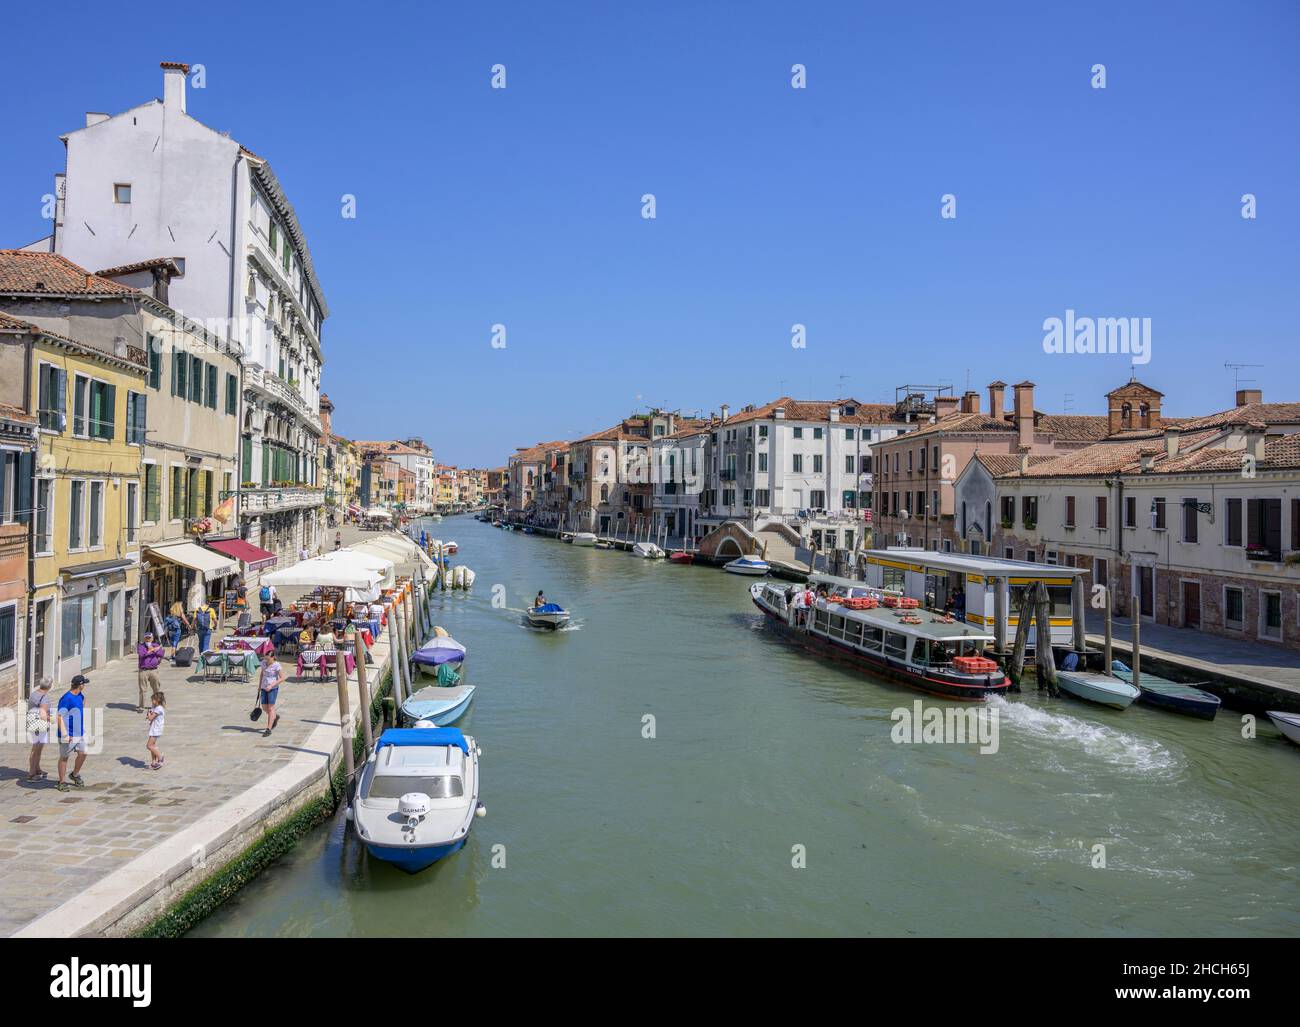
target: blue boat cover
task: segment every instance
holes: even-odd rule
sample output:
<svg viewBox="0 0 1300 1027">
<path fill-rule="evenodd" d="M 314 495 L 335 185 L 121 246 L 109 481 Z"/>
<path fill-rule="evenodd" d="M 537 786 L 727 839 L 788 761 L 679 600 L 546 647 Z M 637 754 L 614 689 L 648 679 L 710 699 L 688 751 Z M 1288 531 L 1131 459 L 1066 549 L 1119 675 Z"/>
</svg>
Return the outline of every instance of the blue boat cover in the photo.
<svg viewBox="0 0 1300 1027">
<path fill-rule="evenodd" d="M 446 648 L 424 648 L 413 651 L 412 660 L 415 664 L 438 666 L 448 663 L 464 661 L 465 655 L 464 651 Z"/>
<path fill-rule="evenodd" d="M 391 728 L 384 731 L 377 743 L 375 751 L 388 745 L 399 746 L 457 746 L 468 755 L 467 743 L 461 730 L 453 727 L 439 728 Z"/>
<path fill-rule="evenodd" d="M 561 613 L 565 611 L 560 605 L 553 603 L 548 603 L 538 607 L 534 607 L 532 612 L 536 613 L 547 614 Z"/>
</svg>

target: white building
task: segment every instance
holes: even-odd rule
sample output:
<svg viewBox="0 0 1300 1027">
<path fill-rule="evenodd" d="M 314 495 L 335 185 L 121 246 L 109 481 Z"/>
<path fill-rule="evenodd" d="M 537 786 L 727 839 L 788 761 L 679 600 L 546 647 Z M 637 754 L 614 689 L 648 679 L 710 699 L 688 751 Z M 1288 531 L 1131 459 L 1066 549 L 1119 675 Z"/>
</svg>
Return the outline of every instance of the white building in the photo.
<svg viewBox="0 0 1300 1027">
<path fill-rule="evenodd" d="M 669 434 L 656 437 L 652 442 L 652 465 L 654 530 L 656 537 L 662 532 L 670 538 L 695 539 L 703 533 L 697 530 L 700 503 L 709 457 L 710 425 L 693 422 Z"/>
<path fill-rule="evenodd" d="M 415 513 L 435 511 L 437 504 L 437 463 L 429 447 L 418 437 L 404 440 L 369 441 L 358 441 L 354 444 L 363 453 L 376 453 L 415 475 L 415 494 L 407 502 L 408 510 Z"/>
<path fill-rule="evenodd" d="M 325 496 L 317 479 L 320 439 L 321 328 L 328 311 L 301 226 L 268 162 L 187 114 L 186 104 L 187 65 L 164 62 L 164 95 L 115 116 L 88 112 L 85 126 L 65 135 L 66 172 L 56 178 L 57 211 L 54 234 L 43 245 L 92 270 L 170 256 L 182 271 L 169 285 L 169 304 L 243 352 L 244 375 L 239 426 L 241 536 L 283 557 L 321 544 Z"/>
</svg>

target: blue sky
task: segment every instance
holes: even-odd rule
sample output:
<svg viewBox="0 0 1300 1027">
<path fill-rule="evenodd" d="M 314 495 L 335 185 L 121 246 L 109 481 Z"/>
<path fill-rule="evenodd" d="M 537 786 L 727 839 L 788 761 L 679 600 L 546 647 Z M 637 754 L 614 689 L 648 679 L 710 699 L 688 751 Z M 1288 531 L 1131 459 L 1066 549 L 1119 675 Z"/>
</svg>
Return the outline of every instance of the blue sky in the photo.
<svg viewBox="0 0 1300 1027">
<path fill-rule="evenodd" d="M 332 313 L 325 327 L 326 380 L 340 432 L 357 438 L 422 434 L 446 462 L 495 466 L 517 445 L 587 433 L 650 404 L 705 411 L 777 397 L 828 398 L 840 392 L 879 401 L 907 382 L 983 386 L 992 379 L 1036 381 L 1040 410 L 1101 413 L 1104 392 L 1128 378 L 1126 357 L 1044 354 L 1042 321 L 1065 314 L 1151 317 L 1154 355 L 1138 377 L 1166 393 L 1166 412 L 1189 415 L 1231 406 L 1232 362 L 1248 362 L 1267 399 L 1297 400 L 1300 138 L 1300 16 L 1294 3 L 1214 4 L 989 4 L 496 2 L 492 3 L 175 5 L 156 18 L 73 2 L 56 20 L 29 4 L 6 14 L 7 37 L 32 41 L 31 58 L 0 70 L 6 159 L 0 160 L 0 243 L 20 246 L 48 232 L 39 205 L 63 159 L 58 134 L 81 125 L 86 110 L 117 112 L 161 93 L 161 58 L 205 64 L 207 88 L 189 91 L 189 113 L 271 160 L 304 225 Z M 807 89 L 790 88 L 792 64 L 807 66 Z M 942 194 L 957 196 L 957 219 L 940 218 Z M 1241 218 L 1242 194 L 1257 195 L 1258 218 Z M 340 217 L 342 194 L 357 196 L 357 219 Z M 807 325 L 807 348 L 790 347 L 792 324 Z M 642 194 L 656 194 L 657 219 L 641 218 Z M 1090 88 L 1093 64 L 1106 65 L 1107 89 Z M 492 65 L 505 64 L 507 89 L 490 88 Z M 492 324 L 506 324 L 506 348 L 491 348 Z"/>
</svg>

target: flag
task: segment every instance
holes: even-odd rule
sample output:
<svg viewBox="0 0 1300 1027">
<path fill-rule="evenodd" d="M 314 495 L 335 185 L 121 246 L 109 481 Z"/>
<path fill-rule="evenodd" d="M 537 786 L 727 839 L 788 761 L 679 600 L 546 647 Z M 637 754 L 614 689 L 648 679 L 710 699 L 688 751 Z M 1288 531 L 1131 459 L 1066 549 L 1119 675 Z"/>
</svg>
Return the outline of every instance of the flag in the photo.
<svg viewBox="0 0 1300 1027">
<path fill-rule="evenodd" d="M 234 514 L 235 504 L 235 500 L 234 496 L 230 496 L 224 500 L 213 510 L 212 517 L 224 526 L 229 523 Z"/>
</svg>

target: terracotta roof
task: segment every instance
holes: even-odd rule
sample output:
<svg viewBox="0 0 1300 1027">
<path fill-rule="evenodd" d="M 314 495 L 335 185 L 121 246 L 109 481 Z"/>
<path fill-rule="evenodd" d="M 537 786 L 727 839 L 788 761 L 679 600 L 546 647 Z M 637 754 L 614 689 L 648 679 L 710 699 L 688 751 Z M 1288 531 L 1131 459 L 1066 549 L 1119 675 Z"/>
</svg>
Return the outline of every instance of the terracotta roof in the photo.
<svg viewBox="0 0 1300 1027">
<path fill-rule="evenodd" d="M 1018 431 L 1014 413 L 1006 413 L 1000 418 L 981 413 L 965 413 L 956 411 L 899 438 L 910 440 L 913 436 L 940 433 L 949 434 L 1014 433 Z M 1095 442 L 1106 438 L 1108 429 L 1108 417 L 1100 415 L 1054 415 L 1035 411 L 1035 430 L 1053 435 L 1058 441 L 1073 442 Z"/>
<path fill-rule="evenodd" d="M 7 249 L 0 251 L 0 293 L 19 294 L 86 296 L 141 296 L 139 291 L 97 275 L 92 274 L 59 254 Z"/>
<path fill-rule="evenodd" d="M 831 400 L 796 400 L 788 396 L 783 396 L 764 405 L 741 411 L 728 417 L 723 423 L 729 426 L 755 420 L 771 420 L 777 407 L 783 407 L 785 420 L 812 422 L 829 422 L 832 407 L 854 406 L 856 412 L 852 415 L 840 414 L 839 422 L 847 425 L 885 423 L 894 421 L 896 408 L 894 404 L 863 403 L 851 398 Z"/>
<path fill-rule="evenodd" d="M 179 277 L 183 275 L 179 261 L 183 258 L 171 257 L 159 257 L 110 268 L 95 272 L 96 276 L 108 278 L 122 276 L 156 268 L 163 268 L 169 270 L 173 276 Z"/>
<path fill-rule="evenodd" d="M 1186 421 L 1180 426 L 1185 430 L 1232 425 L 1242 425 L 1254 422 L 1262 423 L 1266 425 L 1300 423 L 1300 403 L 1264 403 L 1260 402 L 1238 407 Z"/>
<path fill-rule="evenodd" d="M 553 441 L 538 444 L 530 447 L 520 447 L 509 459 L 524 462 L 530 462 L 539 461 L 552 451 L 568 447 L 569 443 L 565 441 Z"/>
<path fill-rule="evenodd" d="M 28 413 L 19 407 L 7 404 L 0 404 L 0 417 L 10 421 L 20 423 L 32 425 L 36 424 L 37 418 L 33 415 Z"/>
<path fill-rule="evenodd" d="M 995 477 L 1019 470 L 1021 465 L 1021 459 L 1019 454 L 1005 453 L 984 453 L 978 452 L 974 454 L 974 459 L 984 466 L 991 476 Z M 1030 467 L 1055 459 L 1054 455 L 1030 455 L 1029 460 Z"/>
</svg>

